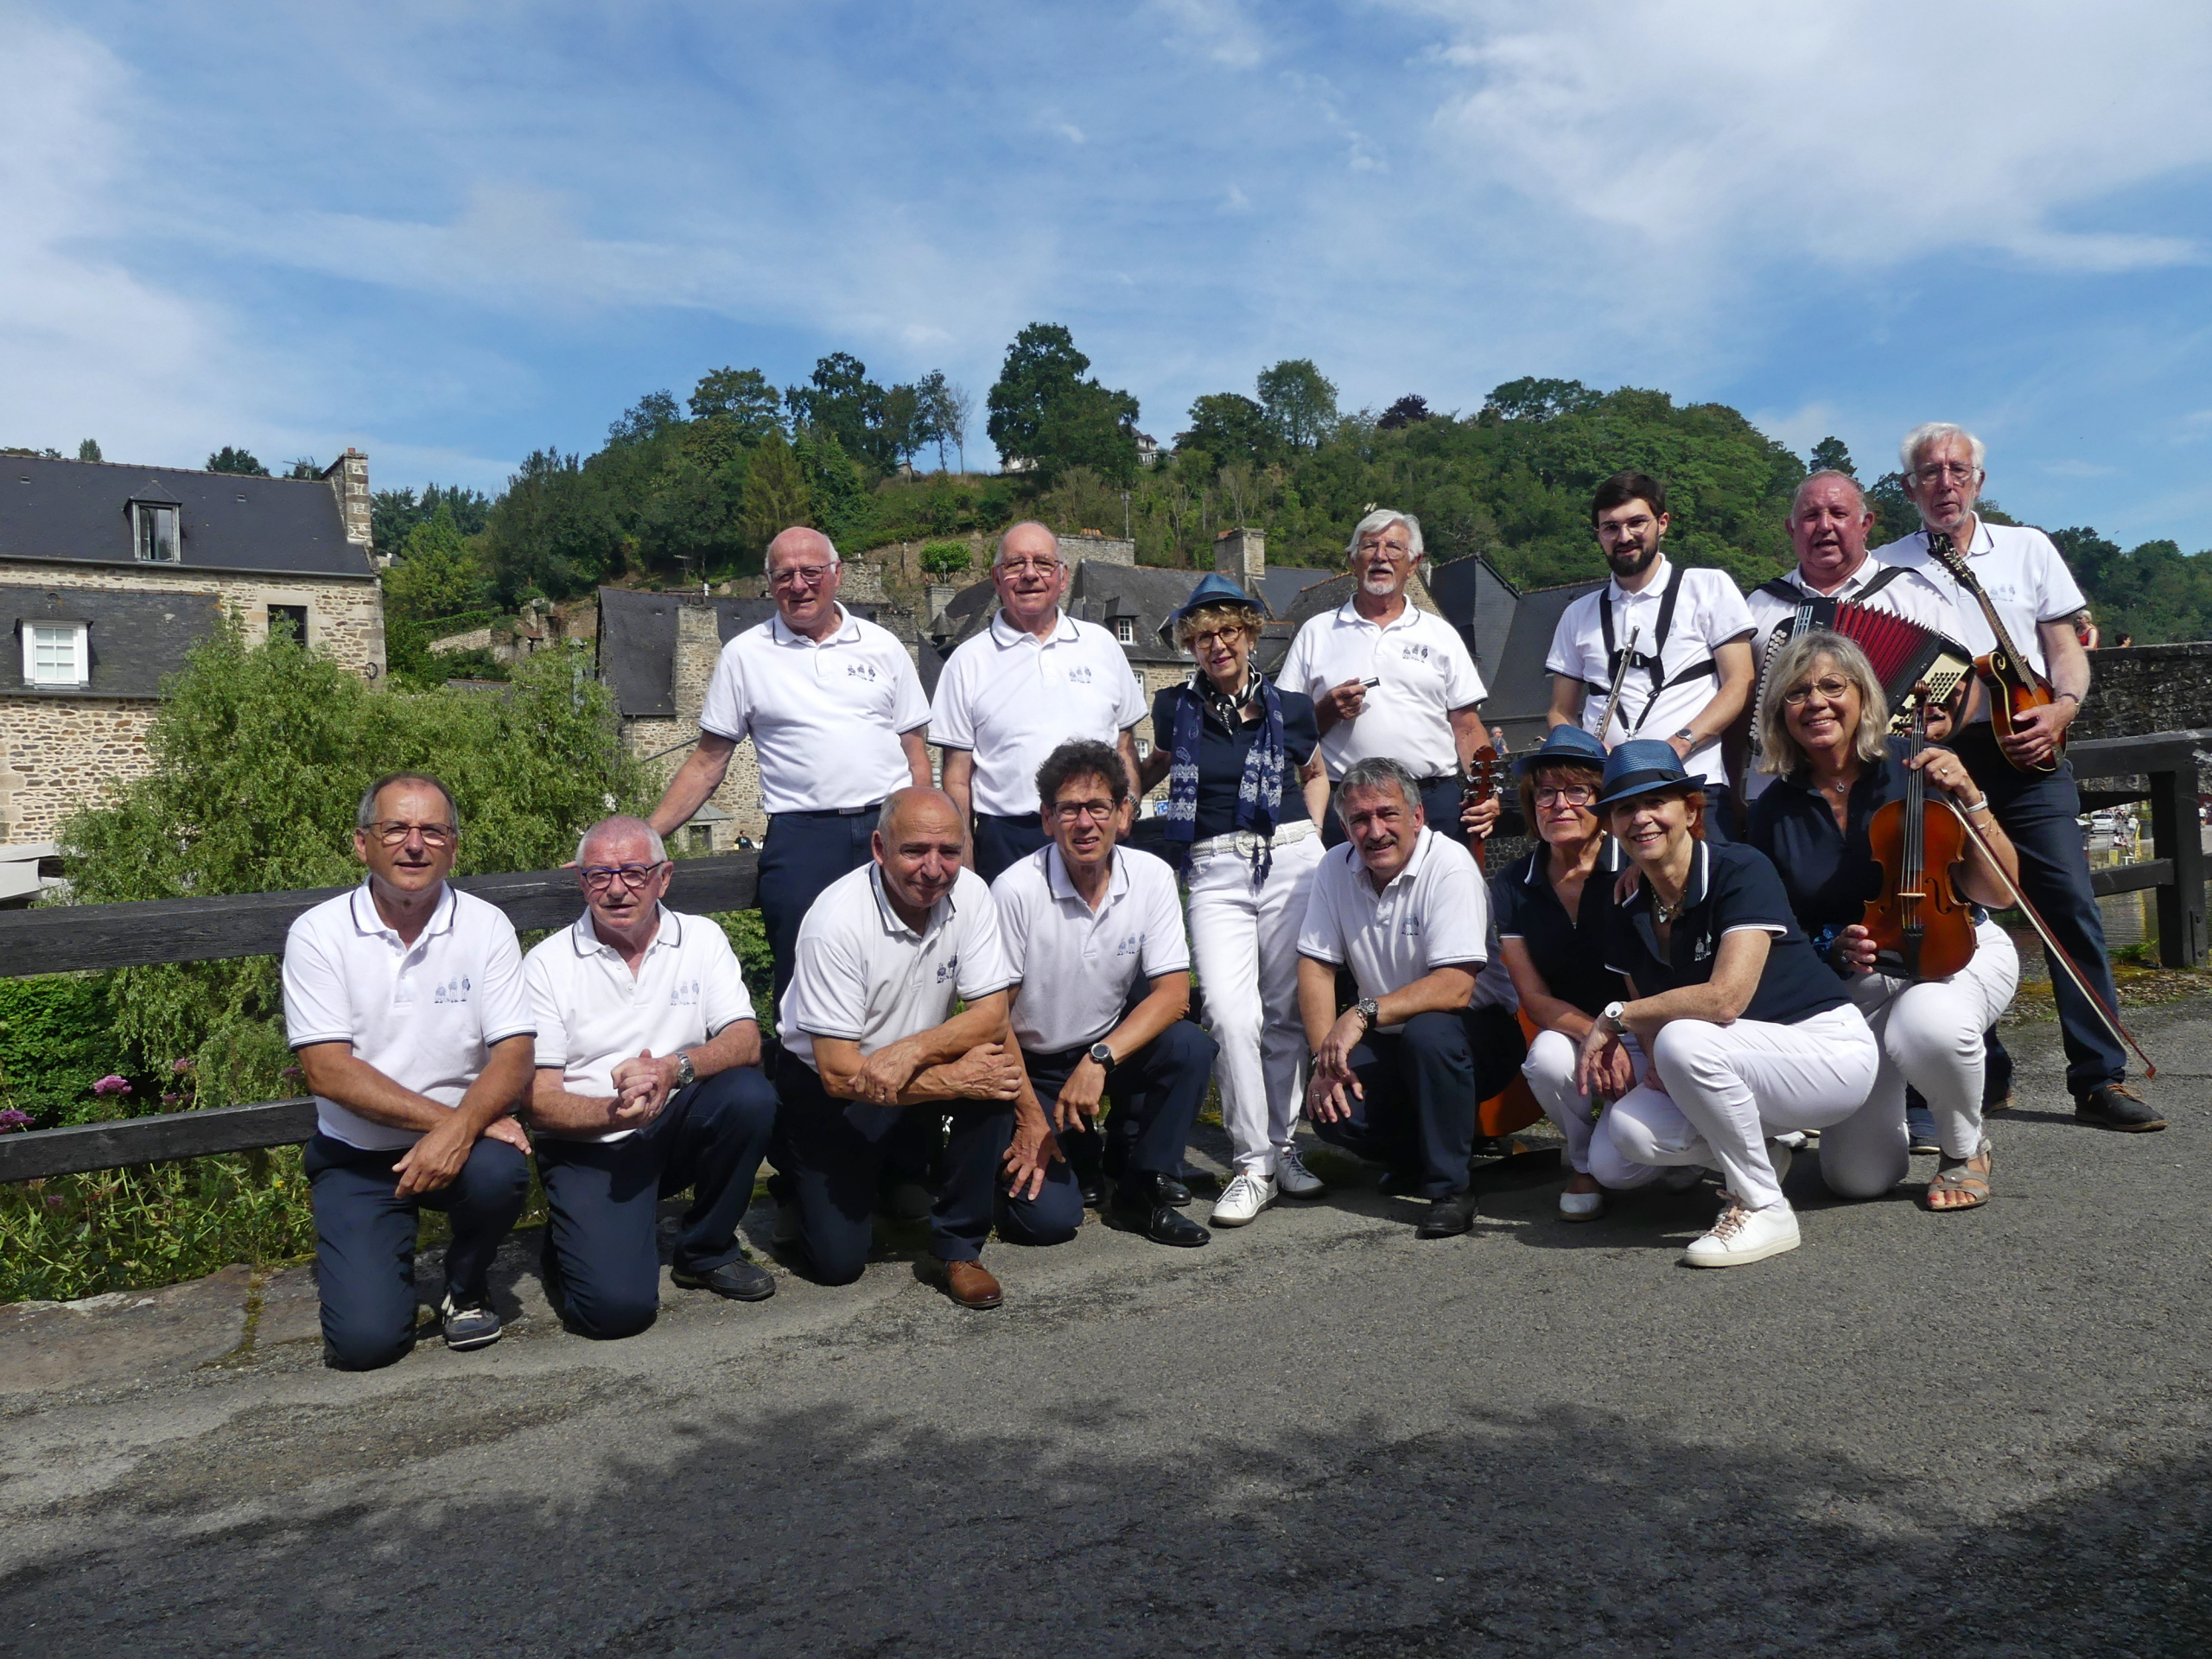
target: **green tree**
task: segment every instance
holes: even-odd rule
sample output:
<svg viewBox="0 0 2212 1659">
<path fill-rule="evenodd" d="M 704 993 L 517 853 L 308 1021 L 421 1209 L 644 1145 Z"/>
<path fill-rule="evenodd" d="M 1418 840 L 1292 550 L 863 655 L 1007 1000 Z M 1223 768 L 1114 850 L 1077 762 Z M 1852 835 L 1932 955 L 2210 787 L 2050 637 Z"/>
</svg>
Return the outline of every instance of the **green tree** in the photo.
<svg viewBox="0 0 2212 1659">
<path fill-rule="evenodd" d="M 1380 430 L 1396 430 L 1431 419 L 1432 415 L 1425 398 L 1418 394 L 1408 394 L 1394 402 L 1378 420 L 1377 426 Z"/>
<path fill-rule="evenodd" d="M 609 445 L 648 443 L 682 422 L 681 411 L 672 394 L 664 389 L 646 394 L 608 427 Z"/>
<path fill-rule="evenodd" d="M 453 617 L 480 607 L 488 597 L 487 574 L 481 561 L 463 538 L 447 505 L 442 501 L 431 520 L 414 526 L 383 579 L 386 618 L 423 622 Z"/>
<path fill-rule="evenodd" d="M 1140 405 L 1128 392 L 1104 388 L 1096 378 L 1084 378 L 1090 360 L 1077 349 L 1068 329 L 1058 324 L 1033 323 L 1022 329 L 1007 352 L 1000 376 L 988 395 L 988 431 L 1001 454 L 1011 461 L 1033 463 L 1046 484 L 1068 467 L 1087 465 L 1105 478 L 1125 482 L 1138 470 L 1135 429 Z"/>
<path fill-rule="evenodd" d="M 1855 467 L 1847 446 L 1840 438 L 1831 435 L 1822 439 L 1814 446 L 1808 455 L 1808 474 L 1826 471 L 1836 472 L 1856 478 Z"/>
<path fill-rule="evenodd" d="M 285 474 L 288 479 L 296 481 L 311 481 L 321 479 L 323 470 L 319 462 L 314 456 L 302 456 L 296 458 L 290 464 Z"/>
<path fill-rule="evenodd" d="M 806 477 L 791 445 L 779 431 L 770 433 L 753 452 L 746 476 L 742 501 L 741 524 L 744 543 L 755 556 L 764 553 L 768 543 L 785 527 L 813 523 L 811 499 Z"/>
<path fill-rule="evenodd" d="M 947 470 L 946 444 L 952 443 L 960 456 L 964 474 L 964 433 L 972 415 L 972 400 L 965 391 L 949 381 L 942 371 L 932 371 L 916 384 L 918 443 L 936 446 L 940 472 Z"/>
<path fill-rule="evenodd" d="M 933 542 L 923 546 L 918 556 L 918 566 L 925 574 L 939 579 L 965 572 L 972 563 L 971 551 L 966 543 L 957 542 Z"/>
<path fill-rule="evenodd" d="M 882 448 L 897 465 L 908 465 L 916 453 L 931 441 L 918 390 L 914 385 L 900 384 L 893 385 L 885 395 L 881 441 Z"/>
<path fill-rule="evenodd" d="M 858 465 L 845 451 L 834 434 L 817 428 L 801 430 L 793 446 L 793 454 L 806 484 L 812 524 L 842 547 L 853 543 L 869 517 L 869 495 Z"/>
<path fill-rule="evenodd" d="M 760 369 L 723 367 L 701 377 L 688 402 L 694 421 L 726 420 L 747 443 L 756 443 L 785 429 L 782 397 Z"/>
<path fill-rule="evenodd" d="M 264 477 L 270 476 L 268 469 L 245 448 L 226 445 L 222 449 L 208 456 L 204 470 L 215 473 Z"/>
<path fill-rule="evenodd" d="M 1293 449 L 1312 449 L 1333 427 L 1338 418 L 1336 386 L 1324 377 L 1311 359 L 1283 359 L 1259 373 L 1256 388 L 1268 429 L 1279 442 Z"/>
<path fill-rule="evenodd" d="M 864 457 L 887 471 L 895 462 L 886 441 L 886 391 L 868 378 L 865 363 L 842 351 L 819 359 L 806 386 L 791 387 L 785 395 L 796 421 L 832 435 L 848 456 Z"/>
<path fill-rule="evenodd" d="M 1236 393 L 1205 394 L 1194 400 L 1190 410 L 1191 428 L 1175 437 L 1176 449 L 1196 448 L 1222 464 L 1266 465 L 1281 447 L 1262 404 Z"/>
<path fill-rule="evenodd" d="M 96 440 L 88 438 L 80 442 L 77 456 L 78 461 L 96 463 L 103 460 L 101 448 Z"/>
<path fill-rule="evenodd" d="M 1601 402 L 1601 395 L 1578 381 L 1526 377 L 1494 388 L 1486 400 L 1486 406 L 1496 410 L 1506 420 L 1548 421 L 1561 416 L 1589 412 Z"/>
</svg>

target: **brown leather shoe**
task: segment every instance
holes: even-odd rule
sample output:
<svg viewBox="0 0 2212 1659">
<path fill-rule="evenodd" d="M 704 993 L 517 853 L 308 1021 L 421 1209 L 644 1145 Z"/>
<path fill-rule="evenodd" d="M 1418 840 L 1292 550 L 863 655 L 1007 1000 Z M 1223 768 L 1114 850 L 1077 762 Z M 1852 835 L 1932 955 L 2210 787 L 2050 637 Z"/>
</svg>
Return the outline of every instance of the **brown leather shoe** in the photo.
<svg viewBox="0 0 2212 1659">
<path fill-rule="evenodd" d="M 998 1307 L 1003 1300 L 1001 1287 L 992 1274 L 976 1261 L 950 1261 L 941 1263 L 941 1282 L 950 1299 L 961 1306 L 976 1311 Z"/>
</svg>

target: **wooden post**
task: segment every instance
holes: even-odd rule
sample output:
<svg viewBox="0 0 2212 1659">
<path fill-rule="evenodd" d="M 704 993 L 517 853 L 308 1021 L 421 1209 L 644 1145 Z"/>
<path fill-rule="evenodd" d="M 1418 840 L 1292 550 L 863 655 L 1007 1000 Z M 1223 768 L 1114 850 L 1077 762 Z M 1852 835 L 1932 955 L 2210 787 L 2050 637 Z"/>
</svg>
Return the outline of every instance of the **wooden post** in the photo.
<svg viewBox="0 0 2212 1659">
<path fill-rule="evenodd" d="M 2170 968 L 2195 968 L 2203 958 L 2207 944 L 2206 873 L 2197 805 L 2197 772 L 2193 751 L 2184 751 L 2170 769 L 2151 772 L 2149 778 L 2154 842 L 2161 860 L 2171 861 L 2172 879 L 2156 888 L 2156 901 L 2161 962 Z"/>
</svg>

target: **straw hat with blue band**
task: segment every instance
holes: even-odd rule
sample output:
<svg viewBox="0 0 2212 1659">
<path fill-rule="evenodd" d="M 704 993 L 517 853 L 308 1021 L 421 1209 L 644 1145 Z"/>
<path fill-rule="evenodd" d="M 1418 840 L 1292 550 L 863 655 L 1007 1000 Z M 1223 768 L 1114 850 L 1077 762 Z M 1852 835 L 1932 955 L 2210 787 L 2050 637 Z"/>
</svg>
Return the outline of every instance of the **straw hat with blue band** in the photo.
<svg viewBox="0 0 2212 1659">
<path fill-rule="evenodd" d="M 1632 740 L 1618 745 L 1606 759 L 1598 806 L 1608 810 L 1620 804 L 1657 791 L 1686 787 L 1700 787 L 1702 780 L 1690 778 L 1672 743 L 1655 740 Z"/>
<path fill-rule="evenodd" d="M 1233 605 L 1248 607 L 1258 612 L 1262 608 L 1243 588 L 1225 575 L 1212 572 L 1201 580 L 1181 607 L 1171 613 L 1157 632 L 1161 642 L 1172 649 L 1175 647 L 1175 630 L 1179 622 L 1195 610 L 1209 605 Z"/>
<path fill-rule="evenodd" d="M 1539 748 L 1516 758 L 1516 766 L 1522 777 L 1531 776 L 1537 768 L 1549 765 L 1569 764 L 1603 769 L 1607 760 L 1607 752 L 1598 738 L 1578 726 L 1564 725 L 1551 728 Z"/>
</svg>

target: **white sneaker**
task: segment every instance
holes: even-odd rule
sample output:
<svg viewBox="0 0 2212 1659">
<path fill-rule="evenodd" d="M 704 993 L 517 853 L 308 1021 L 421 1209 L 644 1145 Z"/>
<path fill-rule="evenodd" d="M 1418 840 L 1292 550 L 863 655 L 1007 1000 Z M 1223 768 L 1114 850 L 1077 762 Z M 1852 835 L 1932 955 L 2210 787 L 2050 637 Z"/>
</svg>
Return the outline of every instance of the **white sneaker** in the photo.
<svg viewBox="0 0 2212 1659">
<path fill-rule="evenodd" d="M 1248 1224 L 1274 1202 L 1279 1193 L 1276 1181 L 1239 1170 L 1214 1205 L 1209 1220 L 1217 1227 L 1232 1227 Z"/>
<path fill-rule="evenodd" d="M 1605 1196 L 1603 1191 L 1577 1193 L 1562 1190 L 1558 1199 L 1559 1212 L 1562 1219 L 1569 1221 L 1586 1221 L 1596 1219 L 1603 1214 L 1605 1204 Z"/>
<path fill-rule="evenodd" d="M 1750 1264 L 1797 1248 L 1801 1242 L 1799 1224 L 1793 1210 L 1784 1202 L 1755 1211 L 1745 1209 L 1732 1199 L 1710 1231 L 1689 1244 L 1681 1259 L 1686 1265 L 1702 1268 L 1723 1268 Z"/>
<path fill-rule="evenodd" d="M 1306 1167 L 1298 1149 L 1294 1147 L 1281 1151 L 1278 1157 L 1274 1184 L 1281 1195 L 1299 1198 L 1319 1197 L 1326 1191 L 1325 1184 Z"/>
</svg>

